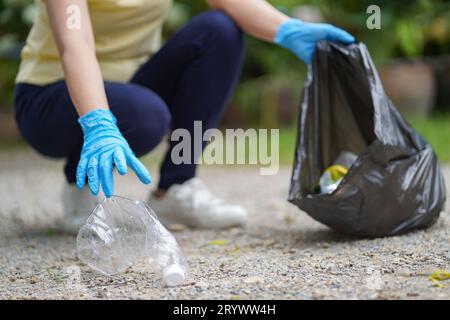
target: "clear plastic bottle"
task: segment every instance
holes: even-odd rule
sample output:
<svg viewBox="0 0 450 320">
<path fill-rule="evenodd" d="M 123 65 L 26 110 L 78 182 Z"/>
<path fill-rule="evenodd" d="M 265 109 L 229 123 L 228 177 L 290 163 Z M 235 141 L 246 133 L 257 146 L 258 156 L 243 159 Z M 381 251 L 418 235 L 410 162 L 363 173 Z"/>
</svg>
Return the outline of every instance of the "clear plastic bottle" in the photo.
<svg viewBox="0 0 450 320">
<path fill-rule="evenodd" d="M 135 201 L 121 197 L 114 196 L 106 199 L 99 203 L 78 233 L 77 242 L 77 249 L 79 258 L 92 268 L 106 275 L 113 275 L 121 272 L 141 260 L 145 259 L 161 274 L 166 285 L 173 286 L 183 283 L 187 275 L 187 265 L 175 239 L 162 225 L 153 211 L 147 204 L 141 201 Z"/>
<path fill-rule="evenodd" d="M 339 154 L 338 158 L 334 161 L 332 165 L 326 169 L 320 178 L 319 184 L 320 188 L 320 192 L 326 194 L 331 193 L 336 190 L 343 178 L 347 173 L 349 169 L 357 159 L 356 155 L 348 151 L 344 151 Z"/>
</svg>

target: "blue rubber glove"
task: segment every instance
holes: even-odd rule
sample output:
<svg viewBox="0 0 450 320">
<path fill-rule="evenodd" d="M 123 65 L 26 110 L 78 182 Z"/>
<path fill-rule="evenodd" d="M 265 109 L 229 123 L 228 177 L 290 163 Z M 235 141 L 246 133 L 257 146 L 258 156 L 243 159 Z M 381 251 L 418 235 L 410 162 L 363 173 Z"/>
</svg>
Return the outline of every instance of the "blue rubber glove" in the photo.
<svg viewBox="0 0 450 320">
<path fill-rule="evenodd" d="M 136 157 L 116 125 L 116 119 L 110 110 L 96 109 L 82 116 L 78 120 L 82 128 L 84 135 L 84 142 L 79 163 L 77 169 L 77 185 L 80 190 L 85 184 L 87 174 L 90 189 L 92 194 L 97 195 L 100 188 L 100 181 L 104 193 L 106 197 L 110 197 L 114 193 L 113 170 L 114 164 L 121 175 L 127 174 L 127 165 L 131 167 L 142 182 L 146 184 L 151 183 L 151 176 L 145 167 Z"/>
<path fill-rule="evenodd" d="M 297 19 L 290 19 L 281 24 L 274 38 L 274 42 L 279 45 L 290 50 L 298 56 L 303 61 L 307 64 L 311 63 L 317 42 L 323 40 L 327 40 L 341 42 L 345 44 L 349 44 L 355 42 L 355 38 L 347 32 L 330 24 L 320 23 L 307 23 Z"/>
</svg>

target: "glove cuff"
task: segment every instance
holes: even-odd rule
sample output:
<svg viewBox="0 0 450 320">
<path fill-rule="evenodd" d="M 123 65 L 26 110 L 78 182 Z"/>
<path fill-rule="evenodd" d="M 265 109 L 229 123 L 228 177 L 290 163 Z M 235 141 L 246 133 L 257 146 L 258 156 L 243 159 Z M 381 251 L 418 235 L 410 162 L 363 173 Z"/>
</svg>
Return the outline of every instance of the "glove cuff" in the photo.
<svg viewBox="0 0 450 320">
<path fill-rule="evenodd" d="M 290 18 L 290 19 L 286 21 L 281 24 L 280 25 L 274 37 L 273 42 L 279 45 L 283 46 L 283 44 L 285 37 L 291 33 L 293 29 L 294 29 L 303 24 L 305 23 L 301 20 L 296 18 Z"/>
<path fill-rule="evenodd" d="M 81 126 L 84 133 L 85 134 L 92 130 L 96 128 L 105 128 L 113 126 L 116 126 L 117 121 L 115 117 L 110 110 L 102 109 L 96 109 L 92 111 L 80 117 L 79 117 L 78 121 Z"/>
</svg>

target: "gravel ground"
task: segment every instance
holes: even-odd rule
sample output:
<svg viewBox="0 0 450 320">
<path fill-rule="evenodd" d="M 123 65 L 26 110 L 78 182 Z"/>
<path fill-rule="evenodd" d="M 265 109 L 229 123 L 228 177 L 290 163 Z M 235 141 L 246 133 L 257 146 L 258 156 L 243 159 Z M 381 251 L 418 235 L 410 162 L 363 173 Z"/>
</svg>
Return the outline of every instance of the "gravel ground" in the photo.
<svg viewBox="0 0 450 320">
<path fill-rule="evenodd" d="M 187 258 L 190 269 L 190 280 L 179 288 L 166 288 L 148 266 L 141 264 L 120 275 L 110 278 L 98 275 L 76 259 L 75 237 L 53 233 L 50 229 L 61 216 L 60 190 L 63 183 L 62 162 L 45 160 L 28 150 L 0 153 L 0 231 L 2 235 L 0 243 L 0 298 L 9 299 L 262 299 L 450 299 L 450 288 L 433 287 L 427 276 L 436 269 L 450 269 L 450 209 L 449 205 L 435 226 L 427 230 L 396 237 L 371 240 L 359 240 L 339 234 L 316 222 L 286 201 L 291 168 L 282 168 L 276 176 L 260 176 L 257 168 L 201 168 L 200 175 L 213 190 L 225 199 L 245 206 L 251 212 L 248 227 L 223 230 L 192 230 L 180 228 L 174 232 Z M 148 189 L 129 176 L 120 178 L 118 194 L 137 199 L 145 199 Z M 450 185 L 450 167 L 445 167 L 447 185 Z M 222 245 L 209 244 L 214 240 L 224 240 Z M 158 170 L 152 161 L 153 175 Z"/>
</svg>

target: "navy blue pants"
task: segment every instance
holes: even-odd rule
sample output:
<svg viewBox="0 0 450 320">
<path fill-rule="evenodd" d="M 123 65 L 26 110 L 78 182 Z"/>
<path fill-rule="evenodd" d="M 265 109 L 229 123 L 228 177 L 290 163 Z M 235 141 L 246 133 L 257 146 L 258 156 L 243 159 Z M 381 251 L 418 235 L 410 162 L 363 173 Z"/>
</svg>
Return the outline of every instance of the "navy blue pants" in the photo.
<svg viewBox="0 0 450 320">
<path fill-rule="evenodd" d="M 155 148 L 169 131 L 179 128 L 184 128 L 190 131 L 193 138 L 194 121 L 202 121 L 203 130 L 216 127 L 239 77 L 243 53 L 243 40 L 241 31 L 229 17 L 220 11 L 209 11 L 195 17 L 169 40 L 159 51 L 140 67 L 129 83 L 122 83 L 105 81 L 106 93 L 110 108 L 118 121 L 118 127 L 137 156 L 142 156 Z M 73 183 L 76 179 L 76 170 L 83 142 L 83 133 L 77 121 L 78 116 L 70 98 L 65 81 L 60 81 L 43 86 L 20 83 L 16 85 L 15 96 L 15 106 L 17 123 L 23 136 L 34 149 L 46 156 L 67 159 L 64 170 L 68 182 Z M 177 142 L 172 142 L 161 166 L 159 188 L 165 189 L 176 183 L 181 183 L 195 176 L 196 164 L 174 164 L 171 160 L 171 149 Z"/>
</svg>

